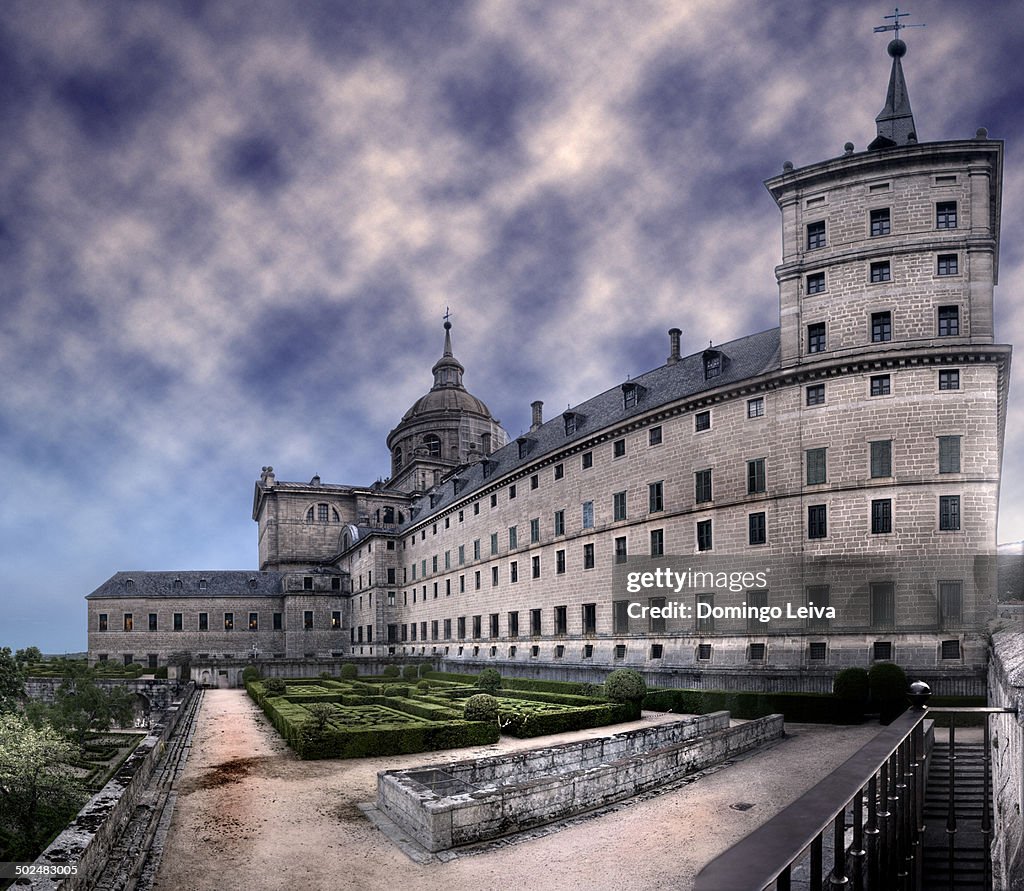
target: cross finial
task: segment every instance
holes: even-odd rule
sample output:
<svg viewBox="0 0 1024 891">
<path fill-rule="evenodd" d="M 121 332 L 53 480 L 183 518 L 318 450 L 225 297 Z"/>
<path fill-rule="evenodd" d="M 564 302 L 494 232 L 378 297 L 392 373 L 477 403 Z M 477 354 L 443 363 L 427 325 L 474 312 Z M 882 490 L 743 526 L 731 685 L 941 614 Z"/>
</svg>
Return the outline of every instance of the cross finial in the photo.
<svg viewBox="0 0 1024 891">
<path fill-rule="evenodd" d="M 884 16 L 885 19 L 892 19 L 894 23 L 881 26 L 878 26 L 873 29 L 874 33 L 878 33 L 890 31 L 894 31 L 894 39 L 899 39 L 899 32 L 902 28 L 919 27 L 925 27 L 925 24 L 901 24 L 900 19 L 909 16 L 910 12 L 903 12 L 902 14 L 896 6 L 893 14 Z"/>
<path fill-rule="evenodd" d="M 443 317 L 446 322 L 448 322 L 450 318 L 450 313 L 449 308 L 450 307 L 446 306 L 446 310 Z"/>
</svg>

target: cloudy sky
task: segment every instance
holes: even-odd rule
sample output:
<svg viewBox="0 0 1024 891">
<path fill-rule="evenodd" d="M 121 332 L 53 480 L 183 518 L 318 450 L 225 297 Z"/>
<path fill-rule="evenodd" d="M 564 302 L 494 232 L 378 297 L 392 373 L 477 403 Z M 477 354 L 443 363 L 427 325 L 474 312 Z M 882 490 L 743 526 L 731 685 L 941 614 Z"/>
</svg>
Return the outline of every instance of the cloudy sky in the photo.
<svg viewBox="0 0 1024 891">
<path fill-rule="evenodd" d="M 432 0 L 190 0 L 151 2 L 5 0 L 0 7 L 0 449 L 5 481 L 0 507 L 3 568 L 0 643 L 56 651 L 85 649 L 84 595 L 117 570 L 255 567 L 257 556 L 251 490 L 263 464 L 273 464 L 280 479 L 368 483 L 389 472 L 384 436 L 429 384 L 447 305 L 467 383 L 515 436 L 529 425 L 531 400 L 544 399 L 549 414 L 665 361 L 668 327 L 682 327 L 684 352 L 777 325 L 778 211 L 761 183 L 790 159 L 798 166 L 837 156 L 848 139 L 861 149 L 872 139 L 889 73 L 886 38 L 871 31 L 892 8 L 864 3 L 794 3 L 789 0 L 574 0 L 537 2 Z M 1018 3 L 919 2 L 912 4 L 905 71 L 921 140 L 969 138 L 981 124 L 1007 144 L 997 338 L 1024 344 L 1024 90 L 1024 27 Z M 1024 412 L 1013 407 L 1007 431 L 1000 541 L 1024 538 Z M 1019 360 L 1012 394 L 1024 393 Z"/>
</svg>

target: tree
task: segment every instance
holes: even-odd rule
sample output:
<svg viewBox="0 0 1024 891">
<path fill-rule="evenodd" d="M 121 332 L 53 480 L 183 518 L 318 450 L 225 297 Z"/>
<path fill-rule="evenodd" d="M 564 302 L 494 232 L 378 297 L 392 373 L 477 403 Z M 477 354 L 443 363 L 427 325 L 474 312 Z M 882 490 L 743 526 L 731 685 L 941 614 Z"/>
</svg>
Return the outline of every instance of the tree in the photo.
<svg viewBox="0 0 1024 891">
<path fill-rule="evenodd" d="M 89 731 L 107 731 L 113 723 L 125 727 L 131 722 L 134 713 L 135 695 L 129 690 L 118 685 L 107 690 L 96 683 L 93 671 L 86 665 L 69 663 L 62 683 L 55 694 L 54 703 L 49 716 L 54 728 L 68 733 L 81 745 Z"/>
<path fill-rule="evenodd" d="M 22 715 L 11 713 L 0 715 L 0 827 L 9 837 L 9 848 L 3 853 L 6 860 L 34 860 L 51 835 L 71 819 L 87 797 L 82 784 L 75 776 L 69 763 L 77 754 L 77 748 L 51 727 L 36 728 Z"/>
<path fill-rule="evenodd" d="M 34 646 L 26 647 L 15 652 L 15 660 L 19 663 L 24 665 L 31 664 L 36 664 L 43 661 L 43 655 L 39 648 Z"/>
<path fill-rule="evenodd" d="M 18 664 L 9 647 L 5 647 L 0 650 L 0 713 L 13 709 L 16 703 L 24 698 L 24 675 L 22 667 Z"/>
</svg>

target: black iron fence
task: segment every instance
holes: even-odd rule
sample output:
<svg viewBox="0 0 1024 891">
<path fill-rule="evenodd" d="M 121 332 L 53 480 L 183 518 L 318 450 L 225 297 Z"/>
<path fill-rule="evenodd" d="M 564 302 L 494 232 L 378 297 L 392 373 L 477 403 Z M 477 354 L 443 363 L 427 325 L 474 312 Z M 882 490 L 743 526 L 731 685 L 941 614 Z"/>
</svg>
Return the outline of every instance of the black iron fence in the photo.
<svg viewBox="0 0 1024 891">
<path fill-rule="evenodd" d="M 694 891 L 760 891 L 767 888 L 789 891 L 796 884 L 815 889 L 844 886 L 860 891 L 921 891 L 926 887 L 924 858 L 926 758 L 924 720 L 940 714 L 984 716 L 984 791 L 981 818 L 981 835 L 987 856 L 992 831 L 990 786 L 991 752 L 988 715 L 1016 711 L 1004 708 L 925 708 L 926 691 L 918 696 L 916 704 L 886 727 L 831 774 L 759 828 L 708 864 L 695 879 Z M 949 727 L 949 779 L 946 824 L 950 888 L 955 886 L 958 821 L 956 787 L 956 730 Z M 989 887 L 990 858 L 985 856 L 984 887 Z"/>
</svg>

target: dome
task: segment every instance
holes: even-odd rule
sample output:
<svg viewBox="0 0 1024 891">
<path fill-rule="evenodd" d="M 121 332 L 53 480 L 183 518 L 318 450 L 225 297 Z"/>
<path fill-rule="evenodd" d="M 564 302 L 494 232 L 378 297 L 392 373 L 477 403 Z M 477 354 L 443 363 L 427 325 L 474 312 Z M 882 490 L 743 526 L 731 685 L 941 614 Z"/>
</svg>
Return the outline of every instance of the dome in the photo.
<svg viewBox="0 0 1024 891">
<path fill-rule="evenodd" d="M 427 414 L 449 412 L 470 412 L 490 417 L 489 409 L 482 401 L 463 388 L 447 387 L 438 389 L 433 389 L 418 399 L 402 417 L 402 422 L 406 422 Z"/>
</svg>

